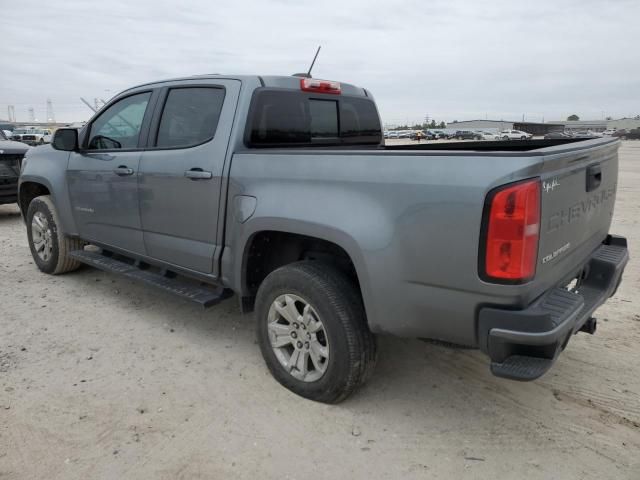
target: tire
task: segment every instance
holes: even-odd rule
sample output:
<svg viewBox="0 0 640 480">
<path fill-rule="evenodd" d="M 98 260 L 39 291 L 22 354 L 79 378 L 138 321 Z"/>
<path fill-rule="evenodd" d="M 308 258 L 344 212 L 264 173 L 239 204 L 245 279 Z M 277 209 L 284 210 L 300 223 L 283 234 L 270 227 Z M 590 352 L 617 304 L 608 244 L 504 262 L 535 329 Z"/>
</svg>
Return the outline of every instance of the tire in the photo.
<svg viewBox="0 0 640 480">
<path fill-rule="evenodd" d="M 505 135 L 505 136 L 502 137 L 502 140 L 504 140 L 508 141 L 509 139 L 509 137 Z"/>
<path fill-rule="evenodd" d="M 35 263 L 41 272 L 55 275 L 72 271 L 80 267 L 81 263 L 68 256 L 70 251 L 82 249 L 85 244 L 80 239 L 68 237 L 61 231 L 58 213 L 49 195 L 35 197 L 29 205 L 26 217 L 26 222 L 29 245 Z M 42 246 L 42 251 L 37 247 Z"/>
<path fill-rule="evenodd" d="M 39 142 L 40 145 L 44 145 L 45 142 L 43 138 L 41 138 Z"/>
<path fill-rule="evenodd" d="M 271 373 L 279 383 L 294 393 L 310 400 L 332 404 L 343 401 L 365 382 L 372 373 L 377 357 L 376 339 L 368 328 L 362 300 L 353 282 L 337 269 L 329 265 L 313 261 L 303 261 L 284 266 L 270 273 L 259 288 L 256 299 L 257 338 L 263 357 Z M 317 369 L 315 358 L 321 358 L 316 348 L 323 348 L 327 354 Z M 280 311 L 296 319 L 290 323 Z M 305 304 L 309 306 L 309 315 L 303 315 Z M 304 370 L 297 369 L 301 358 Z M 286 366 L 288 362 L 295 363 L 293 367 Z M 286 311 L 291 305 L 295 310 Z M 294 361 L 296 351 L 300 352 Z M 291 354 L 287 360 L 287 350 Z"/>
<path fill-rule="evenodd" d="M 521 140 L 525 140 L 528 138 L 525 136 L 521 136 L 520 140 L 521 138 Z"/>
</svg>

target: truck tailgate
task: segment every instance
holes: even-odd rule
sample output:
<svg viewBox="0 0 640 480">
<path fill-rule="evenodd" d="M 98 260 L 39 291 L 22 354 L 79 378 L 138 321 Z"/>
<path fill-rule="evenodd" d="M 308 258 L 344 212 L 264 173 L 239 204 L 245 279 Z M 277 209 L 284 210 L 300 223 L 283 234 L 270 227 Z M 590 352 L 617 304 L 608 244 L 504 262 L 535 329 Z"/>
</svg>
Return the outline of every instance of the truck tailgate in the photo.
<svg viewBox="0 0 640 480">
<path fill-rule="evenodd" d="M 618 167 L 618 158 L 617 153 L 619 142 L 600 143 L 587 142 L 584 148 L 549 154 L 542 165 L 541 182 L 541 225 L 536 276 L 539 281 L 547 284 L 557 282 L 572 274 L 606 237 L 612 220 L 617 185 Z"/>
</svg>

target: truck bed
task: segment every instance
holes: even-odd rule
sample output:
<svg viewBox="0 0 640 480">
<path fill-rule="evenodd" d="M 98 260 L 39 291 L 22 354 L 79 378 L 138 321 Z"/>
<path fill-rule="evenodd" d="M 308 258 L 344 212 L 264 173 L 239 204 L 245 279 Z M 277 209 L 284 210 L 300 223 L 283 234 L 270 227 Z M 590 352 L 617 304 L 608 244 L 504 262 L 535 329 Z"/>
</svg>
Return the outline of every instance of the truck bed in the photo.
<svg viewBox="0 0 640 480">
<path fill-rule="evenodd" d="M 402 145 L 386 145 L 382 147 L 386 150 L 397 151 L 416 150 L 421 151 L 429 150 L 463 151 L 480 151 L 485 152 L 506 151 L 530 151 L 550 147 L 587 141 L 592 139 L 577 138 L 579 139 L 544 139 L 522 140 L 476 141 L 441 142 L 406 144 Z"/>
</svg>

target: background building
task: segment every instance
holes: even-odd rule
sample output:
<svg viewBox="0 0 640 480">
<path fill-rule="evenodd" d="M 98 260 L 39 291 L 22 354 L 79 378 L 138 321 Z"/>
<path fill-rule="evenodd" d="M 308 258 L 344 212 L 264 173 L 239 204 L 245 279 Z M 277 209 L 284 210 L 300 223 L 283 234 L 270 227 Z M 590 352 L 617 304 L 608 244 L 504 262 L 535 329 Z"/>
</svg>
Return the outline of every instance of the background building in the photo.
<svg viewBox="0 0 640 480">
<path fill-rule="evenodd" d="M 588 130 L 596 132 L 601 132 L 607 129 L 628 129 L 640 128 L 640 118 L 620 118 L 622 119 L 602 120 L 585 120 L 571 121 L 563 120 L 542 123 L 514 121 L 494 120 L 472 120 L 453 122 L 447 124 L 447 129 L 454 130 L 478 130 L 497 131 L 509 129 L 521 130 L 536 135 L 545 135 L 546 133 L 568 129 L 575 131 Z"/>
</svg>

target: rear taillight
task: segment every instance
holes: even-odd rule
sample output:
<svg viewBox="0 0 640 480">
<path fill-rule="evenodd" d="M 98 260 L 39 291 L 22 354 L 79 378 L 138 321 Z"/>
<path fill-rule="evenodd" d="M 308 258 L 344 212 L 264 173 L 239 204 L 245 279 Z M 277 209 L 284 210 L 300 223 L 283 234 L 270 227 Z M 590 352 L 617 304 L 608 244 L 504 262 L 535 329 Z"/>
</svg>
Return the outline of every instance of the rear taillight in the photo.
<svg viewBox="0 0 640 480">
<path fill-rule="evenodd" d="M 484 265 L 481 264 L 481 275 L 488 280 L 509 283 L 523 283 L 533 278 L 535 274 L 540 227 L 540 182 L 538 178 L 508 185 L 494 190 L 487 196 L 484 230 L 486 234 L 484 243 L 486 251 L 479 254 L 484 256 Z"/>
<path fill-rule="evenodd" d="M 305 91 L 321 93 L 336 94 L 341 94 L 341 86 L 339 82 L 309 78 L 302 78 L 300 81 L 300 86 L 301 90 Z"/>
</svg>

